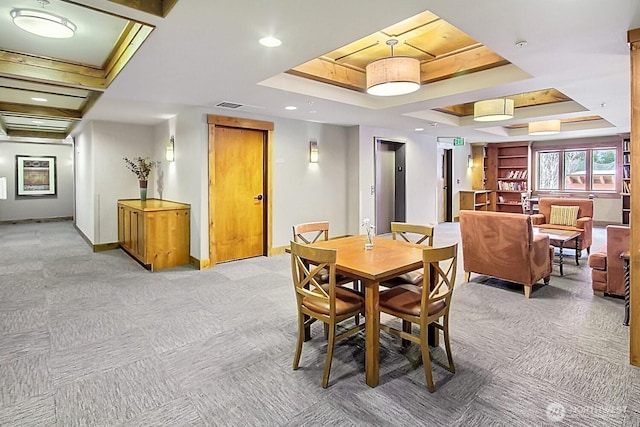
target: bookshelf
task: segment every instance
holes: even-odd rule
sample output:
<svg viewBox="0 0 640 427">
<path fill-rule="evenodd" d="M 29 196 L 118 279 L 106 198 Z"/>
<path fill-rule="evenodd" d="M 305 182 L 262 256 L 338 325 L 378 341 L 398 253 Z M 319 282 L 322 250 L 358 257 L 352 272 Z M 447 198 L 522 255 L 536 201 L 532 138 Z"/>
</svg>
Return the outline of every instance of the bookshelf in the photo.
<svg viewBox="0 0 640 427">
<path fill-rule="evenodd" d="M 495 201 L 494 192 L 487 190 L 478 190 L 468 191 L 464 190 L 459 192 L 460 200 L 459 199 L 460 210 L 492 211 L 494 210 Z"/>
<path fill-rule="evenodd" d="M 621 195 L 622 199 L 622 224 L 628 225 L 631 209 L 631 199 L 630 195 L 631 179 L 630 175 L 631 169 L 631 142 L 629 137 L 625 137 L 622 142 L 622 191 Z"/>
<path fill-rule="evenodd" d="M 496 194 L 496 211 L 500 212 L 523 213 L 522 202 L 522 193 L 529 193 L 529 142 L 519 142 L 517 143 L 510 143 L 488 144 L 487 150 L 486 188 L 494 190 Z"/>
</svg>

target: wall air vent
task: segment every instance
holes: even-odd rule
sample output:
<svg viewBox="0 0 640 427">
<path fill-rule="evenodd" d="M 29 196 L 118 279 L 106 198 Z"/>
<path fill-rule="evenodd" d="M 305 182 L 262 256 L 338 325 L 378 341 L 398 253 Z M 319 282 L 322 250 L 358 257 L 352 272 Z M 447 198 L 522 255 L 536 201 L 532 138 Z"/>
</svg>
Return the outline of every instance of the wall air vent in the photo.
<svg viewBox="0 0 640 427">
<path fill-rule="evenodd" d="M 230 109 L 237 109 L 243 106 L 244 105 L 240 104 L 231 102 L 229 102 L 224 101 L 217 104 L 216 103 L 216 107 L 218 107 Z"/>
</svg>

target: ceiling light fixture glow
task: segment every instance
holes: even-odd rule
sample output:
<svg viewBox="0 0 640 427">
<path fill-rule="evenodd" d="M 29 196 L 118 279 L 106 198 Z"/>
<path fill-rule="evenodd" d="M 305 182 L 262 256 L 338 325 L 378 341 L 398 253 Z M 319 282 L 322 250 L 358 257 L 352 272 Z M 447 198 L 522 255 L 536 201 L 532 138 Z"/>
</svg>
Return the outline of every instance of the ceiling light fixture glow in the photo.
<svg viewBox="0 0 640 427">
<path fill-rule="evenodd" d="M 259 40 L 260 44 L 266 47 L 277 47 L 281 45 L 282 43 L 280 40 L 274 37 L 270 36 L 266 37 L 264 37 Z"/>
<path fill-rule="evenodd" d="M 513 118 L 514 114 L 514 101 L 511 99 L 491 99 L 487 100 L 474 102 L 474 120 L 483 122 L 507 120 Z"/>
<path fill-rule="evenodd" d="M 376 60 L 370 63 L 366 67 L 366 81 L 367 93 L 376 96 L 392 96 L 408 94 L 417 91 L 420 87 L 420 61 L 415 58 L 403 56 L 393 56 L 393 52 L 394 46 L 399 42 L 395 39 L 389 39 L 386 43 L 391 48 L 391 56 Z"/>
<path fill-rule="evenodd" d="M 47 99 L 42 97 L 31 97 L 31 100 L 38 102 L 47 102 Z"/>
<path fill-rule="evenodd" d="M 295 106 L 286 106 L 285 109 L 287 110 L 294 111 L 292 110 L 297 110 L 297 107 Z"/>
<path fill-rule="evenodd" d="M 543 121 L 535 122 L 530 122 L 528 125 L 528 135 L 550 135 L 559 133 L 561 130 L 561 120 L 557 119 L 552 120 Z"/>
<path fill-rule="evenodd" d="M 67 19 L 44 11 L 27 9 L 13 9 L 10 13 L 15 25 L 28 32 L 40 36 L 50 38 L 68 38 L 72 37 L 77 29 L 76 25 Z"/>
</svg>

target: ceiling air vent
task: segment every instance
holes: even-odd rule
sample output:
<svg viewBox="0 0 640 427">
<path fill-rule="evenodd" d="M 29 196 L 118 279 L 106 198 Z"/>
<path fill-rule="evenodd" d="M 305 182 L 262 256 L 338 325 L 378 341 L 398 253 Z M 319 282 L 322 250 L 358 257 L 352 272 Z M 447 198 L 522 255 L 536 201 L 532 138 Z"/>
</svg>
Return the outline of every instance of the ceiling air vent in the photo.
<svg viewBox="0 0 640 427">
<path fill-rule="evenodd" d="M 217 104 L 216 103 L 216 107 L 218 107 L 230 109 L 237 109 L 243 106 L 244 105 L 240 104 L 231 102 L 229 102 L 224 101 Z"/>
</svg>

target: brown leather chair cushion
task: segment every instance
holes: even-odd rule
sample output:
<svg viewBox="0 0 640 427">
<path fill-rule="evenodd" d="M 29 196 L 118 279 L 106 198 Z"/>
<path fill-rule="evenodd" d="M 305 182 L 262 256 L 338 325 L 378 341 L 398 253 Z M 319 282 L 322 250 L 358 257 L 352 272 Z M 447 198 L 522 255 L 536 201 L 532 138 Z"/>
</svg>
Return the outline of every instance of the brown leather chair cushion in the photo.
<svg viewBox="0 0 640 427">
<path fill-rule="evenodd" d="M 351 312 L 357 311 L 362 309 L 364 305 L 364 299 L 354 291 L 336 286 L 336 315 L 342 315 Z M 304 297 L 301 304 L 314 311 L 329 315 L 329 304 L 328 300 L 321 300 L 314 298 Z"/>
<path fill-rule="evenodd" d="M 392 310 L 415 316 L 420 316 L 422 291 L 422 287 L 413 285 L 405 284 L 380 292 L 379 297 L 379 305 Z M 434 314 L 445 308 L 445 303 L 443 299 L 429 305 L 428 310 L 429 315 Z"/>
<path fill-rule="evenodd" d="M 423 273 L 421 268 L 420 270 L 400 275 L 382 283 L 381 285 L 387 287 L 393 287 L 402 285 L 406 284 L 410 284 L 418 286 L 421 286 L 423 281 Z"/>
</svg>

